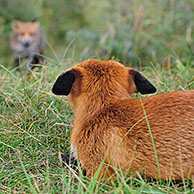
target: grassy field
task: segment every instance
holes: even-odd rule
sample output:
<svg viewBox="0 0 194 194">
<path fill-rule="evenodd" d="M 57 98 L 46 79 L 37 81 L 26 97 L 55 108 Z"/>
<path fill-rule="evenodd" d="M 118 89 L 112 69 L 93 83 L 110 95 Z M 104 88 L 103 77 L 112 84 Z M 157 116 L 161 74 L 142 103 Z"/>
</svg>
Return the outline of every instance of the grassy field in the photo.
<svg viewBox="0 0 194 194">
<path fill-rule="evenodd" d="M 179 183 L 151 180 L 144 180 L 141 176 L 137 179 L 120 174 L 115 184 L 109 185 L 103 181 L 99 183 L 94 176 L 93 180 L 88 180 L 81 174 L 77 174 L 69 167 L 63 165 L 59 154 L 69 152 L 70 143 L 69 139 L 73 122 L 73 114 L 65 98 L 56 96 L 51 93 L 52 86 L 59 74 L 75 64 L 87 58 L 114 59 L 127 66 L 131 66 L 142 72 L 157 88 L 157 94 L 178 90 L 194 89 L 194 33 L 193 29 L 194 23 L 194 1 L 162 0 L 153 1 L 117 0 L 106 1 L 102 0 L 95 1 L 83 0 L 79 1 L 73 0 L 58 1 L 48 0 L 2 0 L 0 4 L 0 122 L 0 194 L 17 193 L 69 193 L 114 193 L 133 193 L 156 193 L 160 194 L 171 193 L 193 193 L 190 180 Z M 11 31 L 10 23 L 14 18 L 26 21 L 32 20 L 34 17 L 38 17 L 43 28 L 47 35 L 47 47 L 45 53 L 45 63 L 41 68 L 37 68 L 31 73 L 26 71 L 25 65 L 18 70 L 13 67 L 13 56 L 9 48 L 9 35 Z M 135 98 L 143 97 L 138 94 Z"/>
<path fill-rule="evenodd" d="M 22 69 L 18 71 L 12 71 L 1 65 L 0 78 L 1 76 L 0 97 L 0 124 L 1 122 L 0 134 L 0 193 L 89 193 L 183 193 L 192 193 L 191 187 L 191 183 L 187 182 L 177 184 L 166 182 L 143 180 L 141 176 L 137 179 L 122 176 L 118 179 L 118 183 L 112 186 L 101 183 L 97 184 L 95 179 L 90 181 L 80 175 L 76 175 L 68 166 L 62 167 L 59 154 L 69 151 L 69 140 L 73 119 L 73 114 L 64 97 L 56 97 L 51 92 L 52 86 L 57 76 L 67 68 L 76 63 L 66 59 L 64 64 L 54 63 L 49 61 L 41 68 L 36 68 L 32 74 Z M 163 68 L 154 64 L 150 64 L 146 67 L 141 69 L 144 74 L 152 81 L 157 88 L 159 93 L 167 92 L 175 90 L 190 89 L 194 88 L 193 69 L 189 60 L 185 66 L 178 60 L 176 66 L 173 70 Z"/>
</svg>

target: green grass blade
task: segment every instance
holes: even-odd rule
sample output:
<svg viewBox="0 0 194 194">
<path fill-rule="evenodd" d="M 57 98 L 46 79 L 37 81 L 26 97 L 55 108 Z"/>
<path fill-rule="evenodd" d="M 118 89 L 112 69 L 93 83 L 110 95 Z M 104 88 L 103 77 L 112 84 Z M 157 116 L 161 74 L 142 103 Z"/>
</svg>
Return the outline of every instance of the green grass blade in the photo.
<svg viewBox="0 0 194 194">
<path fill-rule="evenodd" d="M 155 145 L 151 130 L 147 115 L 143 104 L 142 99 L 140 99 L 142 107 L 145 117 L 146 121 L 149 131 L 152 143 L 154 151 L 157 164 L 158 170 L 159 179 L 161 179 L 160 169 L 158 157 Z"/>
<path fill-rule="evenodd" d="M 75 39 L 74 37 L 68 45 L 66 49 L 65 50 L 60 63 L 62 64 L 62 61 L 63 63 L 65 56 L 66 58 L 66 55 L 74 41 L 75 41 L 76 37 Z"/>
<path fill-rule="evenodd" d="M 22 161 L 20 157 L 19 152 L 18 153 L 18 157 L 22 167 L 25 175 L 30 186 L 31 191 L 33 194 L 37 194 L 36 193 L 34 189 L 33 184 L 32 184 L 29 176 Z"/>
<path fill-rule="evenodd" d="M 20 82 L 20 81 L 12 72 L 2 65 L 0 63 L 0 67 L 1 67 L 11 75 L 16 81 Z"/>
</svg>

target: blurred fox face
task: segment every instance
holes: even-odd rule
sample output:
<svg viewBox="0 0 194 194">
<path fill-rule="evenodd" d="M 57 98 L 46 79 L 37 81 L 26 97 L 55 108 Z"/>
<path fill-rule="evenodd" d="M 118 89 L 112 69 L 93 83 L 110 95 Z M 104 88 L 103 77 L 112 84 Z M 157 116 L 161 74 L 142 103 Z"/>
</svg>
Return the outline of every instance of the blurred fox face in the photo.
<svg viewBox="0 0 194 194">
<path fill-rule="evenodd" d="M 27 47 L 31 45 L 31 44 L 35 39 L 35 38 L 37 31 L 38 27 L 38 23 L 36 22 L 27 22 L 13 21 L 12 24 L 13 31 L 16 36 L 17 40 L 24 46 Z"/>
</svg>

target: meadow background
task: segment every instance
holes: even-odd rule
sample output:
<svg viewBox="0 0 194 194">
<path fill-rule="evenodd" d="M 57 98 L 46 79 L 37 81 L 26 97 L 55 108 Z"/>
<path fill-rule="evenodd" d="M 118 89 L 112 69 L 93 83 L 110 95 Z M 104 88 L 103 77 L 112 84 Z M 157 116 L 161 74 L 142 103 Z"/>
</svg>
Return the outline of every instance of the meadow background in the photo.
<svg viewBox="0 0 194 194">
<path fill-rule="evenodd" d="M 69 167 L 61 165 L 60 153 L 69 152 L 69 138 L 73 121 L 73 114 L 64 97 L 54 96 L 50 91 L 57 76 L 66 69 L 87 58 L 114 59 L 128 66 L 138 69 L 157 87 L 158 94 L 175 90 L 194 89 L 194 0 L 188 0 L 118 0 L 70 0 L 57 1 L 51 0 L 0 0 L 0 193 L 131 193 L 192 193 L 191 184 L 188 180 L 181 183 L 167 182 L 162 182 L 155 180 L 144 180 L 140 177 L 136 179 L 122 175 L 118 176 L 117 184 L 108 185 L 104 182 L 96 184 L 96 179 L 88 180 L 84 177 L 76 174 Z M 9 38 L 11 31 L 11 21 L 15 19 L 26 21 L 32 20 L 37 17 L 47 36 L 47 45 L 44 55 L 45 62 L 42 68 L 37 68 L 31 73 L 22 68 L 17 72 L 13 65 L 13 56 L 9 48 Z"/>
</svg>

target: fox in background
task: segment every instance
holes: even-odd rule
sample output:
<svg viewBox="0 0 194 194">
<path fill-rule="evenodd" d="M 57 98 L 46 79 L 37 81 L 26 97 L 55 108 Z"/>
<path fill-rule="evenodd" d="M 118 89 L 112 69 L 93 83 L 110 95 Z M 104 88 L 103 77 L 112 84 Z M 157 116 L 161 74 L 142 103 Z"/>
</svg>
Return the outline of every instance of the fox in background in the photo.
<svg viewBox="0 0 194 194">
<path fill-rule="evenodd" d="M 46 38 L 45 34 L 40 27 L 38 21 L 34 20 L 31 22 L 22 22 L 17 20 L 13 20 L 11 25 L 13 31 L 10 38 L 10 47 L 13 52 L 15 59 L 15 63 L 14 61 L 16 68 L 20 64 L 22 59 L 27 59 L 27 66 L 29 70 L 32 70 L 35 66 L 32 64 L 39 64 L 40 59 L 46 44 Z"/>
</svg>

